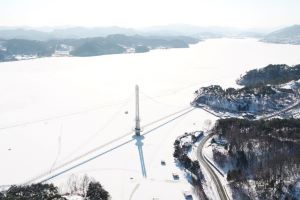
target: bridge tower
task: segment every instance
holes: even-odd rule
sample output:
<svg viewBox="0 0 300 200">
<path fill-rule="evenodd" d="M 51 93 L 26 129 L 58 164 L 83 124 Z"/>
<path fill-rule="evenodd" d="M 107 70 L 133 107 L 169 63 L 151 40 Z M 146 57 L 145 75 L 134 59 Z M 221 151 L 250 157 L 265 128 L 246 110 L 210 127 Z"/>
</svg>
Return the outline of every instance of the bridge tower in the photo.
<svg viewBox="0 0 300 200">
<path fill-rule="evenodd" d="M 136 108 L 135 124 L 135 134 L 136 136 L 140 136 L 141 129 L 140 127 L 140 123 L 139 108 L 139 87 L 137 84 L 135 87 L 135 88 L 136 106 L 135 104 Z"/>
</svg>

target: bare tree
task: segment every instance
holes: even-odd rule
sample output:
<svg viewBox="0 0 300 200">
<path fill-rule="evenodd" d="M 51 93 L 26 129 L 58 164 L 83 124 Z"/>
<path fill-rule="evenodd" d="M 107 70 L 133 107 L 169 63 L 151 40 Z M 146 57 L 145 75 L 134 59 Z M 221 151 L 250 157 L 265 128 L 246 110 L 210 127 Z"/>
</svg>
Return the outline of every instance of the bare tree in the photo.
<svg viewBox="0 0 300 200">
<path fill-rule="evenodd" d="M 88 174 L 84 174 L 80 179 L 79 186 L 79 190 L 81 194 L 81 197 L 82 195 L 85 199 L 86 198 L 86 194 L 87 194 L 88 187 L 90 183 L 91 182 L 95 181 L 94 179 L 88 176 L 86 175 Z"/>
<path fill-rule="evenodd" d="M 74 174 L 73 174 L 68 178 L 67 183 L 66 189 L 67 193 L 68 193 L 72 195 L 79 195 L 85 198 L 87 193 L 88 187 L 90 183 L 91 182 L 95 181 L 94 178 L 89 177 L 87 174 L 81 175 L 83 176 L 78 176 Z"/>
<path fill-rule="evenodd" d="M 79 185 L 79 181 L 78 176 L 77 176 L 74 174 L 72 174 L 67 181 L 67 187 L 70 194 L 73 195 L 78 193 Z"/>
</svg>

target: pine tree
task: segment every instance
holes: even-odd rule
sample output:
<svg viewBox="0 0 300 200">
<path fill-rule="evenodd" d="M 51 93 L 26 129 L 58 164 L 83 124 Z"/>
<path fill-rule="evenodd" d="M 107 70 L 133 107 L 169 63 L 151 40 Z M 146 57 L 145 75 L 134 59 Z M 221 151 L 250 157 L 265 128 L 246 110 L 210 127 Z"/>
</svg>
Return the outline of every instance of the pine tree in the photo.
<svg viewBox="0 0 300 200">
<path fill-rule="evenodd" d="M 109 193 L 105 190 L 104 189 L 100 183 L 98 182 L 90 182 L 88 187 L 87 194 L 87 199 L 90 200 L 108 200 L 109 198 Z"/>
</svg>

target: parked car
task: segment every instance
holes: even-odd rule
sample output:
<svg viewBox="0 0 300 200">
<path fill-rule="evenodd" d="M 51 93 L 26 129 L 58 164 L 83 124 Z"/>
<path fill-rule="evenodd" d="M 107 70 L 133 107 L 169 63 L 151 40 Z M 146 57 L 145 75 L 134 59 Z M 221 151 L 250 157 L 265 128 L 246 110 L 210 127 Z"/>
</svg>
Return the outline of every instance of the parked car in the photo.
<svg viewBox="0 0 300 200">
<path fill-rule="evenodd" d="M 184 191 L 183 194 L 186 200 L 192 200 L 193 198 L 192 193 L 189 191 Z"/>
<path fill-rule="evenodd" d="M 173 178 L 174 180 L 178 180 L 179 179 L 179 175 L 176 173 L 172 173 Z"/>
</svg>

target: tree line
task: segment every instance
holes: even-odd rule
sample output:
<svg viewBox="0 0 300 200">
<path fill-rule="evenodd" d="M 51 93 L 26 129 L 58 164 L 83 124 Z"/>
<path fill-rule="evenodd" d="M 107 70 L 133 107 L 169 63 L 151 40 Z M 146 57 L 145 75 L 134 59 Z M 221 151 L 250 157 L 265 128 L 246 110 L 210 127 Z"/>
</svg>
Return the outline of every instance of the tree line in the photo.
<svg viewBox="0 0 300 200">
<path fill-rule="evenodd" d="M 103 187 L 99 182 L 91 178 L 86 175 L 79 177 L 75 175 L 71 175 L 67 181 L 67 185 L 66 192 L 61 192 L 60 189 L 52 184 L 47 184 L 39 183 L 28 185 L 12 185 L 5 191 L 0 192 L 0 200 L 67 200 L 66 196 L 74 195 L 81 196 L 85 200 L 110 200 L 110 195 Z"/>
<path fill-rule="evenodd" d="M 289 66 L 285 64 L 281 64 L 273 65 L 272 64 L 260 69 L 256 69 L 248 71 L 245 75 L 241 76 L 237 81 L 238 84 L 250 87 L 261 85 L 269 85 L 267 84 L 276 85 L 281 84 L 289 82 L 293 80 L 299 80 L 300 78 L 300 65 L 290 66 Z"/>
</svg>

